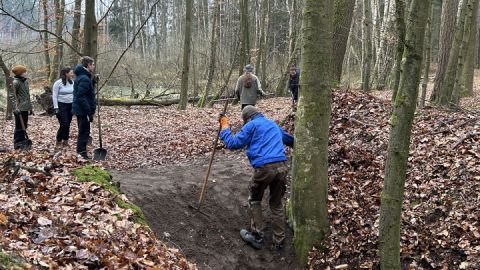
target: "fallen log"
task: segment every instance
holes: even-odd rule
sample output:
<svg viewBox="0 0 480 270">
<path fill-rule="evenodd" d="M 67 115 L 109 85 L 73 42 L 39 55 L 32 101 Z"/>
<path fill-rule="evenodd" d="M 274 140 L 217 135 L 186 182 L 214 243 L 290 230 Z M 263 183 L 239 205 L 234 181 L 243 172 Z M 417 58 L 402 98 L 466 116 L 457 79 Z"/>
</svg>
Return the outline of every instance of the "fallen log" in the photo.
<svg viewBox="0 0 480 270">
<path fill-rule="evenodd" d="M 101 105 L 106 106 L 168 106 L 176 104 L 180 103 L 178 98 L 158 100 L 152 99 L 105 99 L 103 98 L 99 100 Z M 188 102 L 195 102 L 199 100 L 199 96 L 194 98 L 189 98 Z"/>
</svg>

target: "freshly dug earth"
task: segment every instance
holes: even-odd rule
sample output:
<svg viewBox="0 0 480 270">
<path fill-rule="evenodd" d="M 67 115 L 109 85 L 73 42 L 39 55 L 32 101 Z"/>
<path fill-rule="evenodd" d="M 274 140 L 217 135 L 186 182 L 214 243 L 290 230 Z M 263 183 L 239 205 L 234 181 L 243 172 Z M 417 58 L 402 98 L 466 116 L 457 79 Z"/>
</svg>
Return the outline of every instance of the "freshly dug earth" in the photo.
<svg viewBox="0 0 480 270">
<path fill-rule="evenodd" d="M 287 235 L 284 251 L 271 251 L 271 230 L 268 203 L 268 191 L 263 198 L 264 218 L 267 226 L 265 247 L 261 250 L 255 250 L 244 242 L 240 237 L 239 233 L 240 229 L 249 227 L 249 219 L 247 202 L 248 194 L 248 183 L 252 172 L 244 153 L 240 152 L 230 153 L 222 149 L 214 162 L 201 210 L 203 214 L 188 205 L 197 206 L 200 192 L 208 164 L 208 159 L 198 160 L 193 163 L 168 166 L 155 169 L 139 169 L 127 172 L 121 171 L 112 171 L 113 179 L 120 182 L 122 191 L 126 193 L 130 200 L 142 208 L 147 221 L 159 239 L 182 250 L 188 260 L 197 264 L 199 269 L 301 269 L 296 263 L 291 247 L 292 234 L 287 226 Z"/>
</svg>

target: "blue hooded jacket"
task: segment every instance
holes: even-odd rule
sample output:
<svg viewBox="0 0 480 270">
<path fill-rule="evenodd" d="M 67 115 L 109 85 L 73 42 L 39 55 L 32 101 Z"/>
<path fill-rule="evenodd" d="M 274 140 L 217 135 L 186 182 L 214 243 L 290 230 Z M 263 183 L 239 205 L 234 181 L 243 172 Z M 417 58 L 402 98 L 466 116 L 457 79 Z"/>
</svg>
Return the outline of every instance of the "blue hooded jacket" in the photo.
<svg viewBox="0 0 480 270">
<path fill-rule="evenodd" d="M 86 68 L 81 65 L 77 65 L 74 71 L 76 77 L 74 83 L 72 110 L 73 114 L 83 116 L 94 114 L 96 106 L 94 86 L 93 82 L 91 78 L 91 74 Z"/>
<path fill-rule="evenodd" d="M 257 168 L 269 163 L 279 162 L 287 160 L 283 145 L 293 147 L 294 142 L 294 138 L 282 129 L 273 121 L 258 113 L 247 123 L 243 127 L 237 134 L 233 135 L 230 129 L 225 129 L 221 131 L 220 136 L 228 149 L 239 149 L 247 147 L 246 153 L 252 166 Z"/>
</svg>

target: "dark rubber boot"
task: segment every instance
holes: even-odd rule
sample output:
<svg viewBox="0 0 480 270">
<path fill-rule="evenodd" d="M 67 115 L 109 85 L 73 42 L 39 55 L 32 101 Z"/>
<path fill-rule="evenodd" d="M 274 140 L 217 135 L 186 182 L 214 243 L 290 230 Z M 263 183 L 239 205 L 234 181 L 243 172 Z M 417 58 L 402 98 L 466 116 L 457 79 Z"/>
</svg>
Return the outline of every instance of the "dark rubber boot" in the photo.
<svg viewBox="0 0 480 270">
<path fill-rule="evenodd" d="M 260 249 L 263 247 L 264 239 L 257 233 L 253 233 L 245 229 L 240 230 L 240 234 L 243 240 L 249 244 L 254 248 L 256 249 Z"/>
</svg>

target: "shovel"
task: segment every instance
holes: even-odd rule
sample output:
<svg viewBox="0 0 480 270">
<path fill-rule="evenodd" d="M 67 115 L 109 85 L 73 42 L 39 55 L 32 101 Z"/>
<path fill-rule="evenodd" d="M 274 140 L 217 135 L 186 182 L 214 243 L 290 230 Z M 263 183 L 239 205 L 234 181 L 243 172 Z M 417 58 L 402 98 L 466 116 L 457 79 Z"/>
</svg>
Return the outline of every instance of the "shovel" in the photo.
<svg viewBox="0 0 480 270">
<path fill-rule="evenodd" d="M 216 148 L 221 130 L 221 125 L 220 125 L 213 144 L 213 150 L 209 161 L 209 165 L 207 170 L 202 188 L 197 206 L 189 205 L 189 207 L 195 209 L 201 213 L 208 216 L 208 215 L 199 210 L 203 201 L 209 176 L 211 171 L 212 164 L 214 159 L 215 151 L 216 153 Z M 223 114 L 225 114 L 227 109 L 228 104 L 228 100 L 226 100 L 223 110 Z"/>
<path fill-rule="evenodd" d="M 99 141 L 100 147 L 93 150 L 93 160 L 98 161 L 102 161 L 106 159 L 107 154 L 107 150 L 103 148 L 102 141 L 101 123 L 100 112 L 100 101 L 98 97 L 99 93 L 98 92 L 98 83 L 96 84 L 97 90 L 98 111 L 97 114 L 98 123 L 99 135 Z"/>
</svg>

